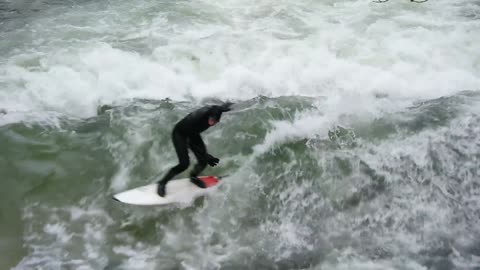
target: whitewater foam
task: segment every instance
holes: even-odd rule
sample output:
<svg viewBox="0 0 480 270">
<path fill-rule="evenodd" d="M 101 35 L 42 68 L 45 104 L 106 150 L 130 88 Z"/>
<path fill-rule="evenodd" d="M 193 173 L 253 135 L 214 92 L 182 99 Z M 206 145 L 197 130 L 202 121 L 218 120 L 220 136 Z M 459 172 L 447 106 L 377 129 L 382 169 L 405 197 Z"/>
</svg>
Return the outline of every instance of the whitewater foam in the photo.
<svg viewBox="0 0 480 270">
<path fill-rule="evenodd" d="M 273 8 L 267 3 L 249 6 L 242 9 L 227 6 L 223 3 L 201 3 L 199 7 L 213 8 L 212 20 L 194 22 L 175 20 L 165 11 L 158 11 L 153 18 L 147 7 L 138 6 L 134 15 L 145 21 L 125 30 L 121 34 L 153 47 L 151 54 L 120 49 L 110 39 L 119 37 L 105 32 L 98 36 L 81 35 L 88 43 L 69 37 L 73 29 L 64 26 L 53 32 L 48 28 L 34 24 L 15 31 L 33 31 L 36 35 L 25 43 L 31 47 L 29 54 L 19 50 L 4 55 L 0 69 L 0 79 L 3 85 L 0 95 L 0 108 L 21 111 L 34 111 L 39 114 L 51 111 L 78 117 L 94 116 L 98 105 L 136 98 L 187 100 L 211 97 L 226 99 L 247 99 L 261 95 L 270 96 L 295 95 L 316 96 L 349 95 L 366 96 L 382 94 L 392 98 L 432 98 L 468 89 L 478 89 L 480 82 L 478 75 L 478 56 L 474 45 L 480 41 L 475 33 L 478 22 L 466 19 L 457 13 L 444 13 L 452 4 L 448 2 L 413 6 L 398 3 L 376 4 L 361 1 L 345 4 L 310 3 L 310 8 L 286 1 Z M 68 21 L 69 16 L 79 18 L 102 14 L 104 11 L 95 11 L 91 3 L 88 9 L 78 8 L 56 16 L 66 25 L 79 23 Z M 118 30 L 125 26 L 128 20 L 107 20 L 96 27 Z M 307 30 L 301 38 L 283 39 L 271 34 L 275 32 L 303 31 Z M 157 45 L 151 39 L 151 35 L 161 36 L 167 41 Z M 31 46 L 43 35 L 45 46 Z M 123 9 L 119 7 L 109 11 L 118 16 Z M 250 20 L 250 27 L 235 20 Z M 47 24 L 51 25 L 56 21 L 53 17 Z M 58 42 L 66 38 L 68 45 Z M 5 37 L 15 40 L 8 32 Z M 23 66 L 31 60 L 34 65 Z M 266 17 L 256 17 L 258 12 Z M 189 6 L 178 6 L 185 10 Z"/>
</svg>

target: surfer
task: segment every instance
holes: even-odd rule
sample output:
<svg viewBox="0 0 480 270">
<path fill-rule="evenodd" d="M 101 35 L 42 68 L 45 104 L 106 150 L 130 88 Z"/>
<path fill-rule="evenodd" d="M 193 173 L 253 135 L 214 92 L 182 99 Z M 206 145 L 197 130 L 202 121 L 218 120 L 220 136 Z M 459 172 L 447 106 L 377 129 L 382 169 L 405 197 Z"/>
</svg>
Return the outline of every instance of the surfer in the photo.
<svg viewBox="0 0 480 270">
<path fill-rule="evenodd" d="M 213 167 L 219 163 L 219 159 L 209 154 L 201 137 L 200 133 L 219 122 L 223 112 L 231 111 L 230 107 L 233 103 L 228 102 L 220 105 L 205 106 L 189 114 L 174 125 L 172 133 L 172 139 L 179 162 L 179 164 L 171 168 L 168 172 L 158 183 L 157 192 L 159 196 L 165 197 L 165 187 L 168 181 L 188 168 L 190 164 L 188 153 L 188 147 L 193 152 L 198 162 L 190 173 L 190 181 L 201 188 L 205 188 L 205 185 L 197 176 L 203 171 L 207 164 Z"/>
</svg>

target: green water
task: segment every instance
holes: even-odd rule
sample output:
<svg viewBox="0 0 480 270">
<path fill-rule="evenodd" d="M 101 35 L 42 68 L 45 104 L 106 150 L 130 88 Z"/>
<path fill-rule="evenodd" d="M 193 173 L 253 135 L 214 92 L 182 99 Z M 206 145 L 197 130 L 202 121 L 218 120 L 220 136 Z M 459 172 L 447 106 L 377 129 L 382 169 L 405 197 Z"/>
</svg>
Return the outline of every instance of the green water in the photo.
<svg viewBox="0 0 480 270">
<path fill-rule="evenodd" d="M 275 127 L 276 123 L 295 123 L 306 117 L 322 114 L 322 99 L 296 97 L 258 98 L 236 104 L 237 111 L 225 114 L 220 125 L 204 135 L 209 151 L 221 158 L 221 167 L 206 170 L 206 174 L 229 175 L 219 192 L 208 198 L 195 201 L 192 206 L 151 208 L 126 206 L 109 199 L 115 191 L 149 183 L 176 162 L 169 136 L 172 124 L 195 107 L 190 104 L 167 101 L 140 100 L 118 107 L 104 107 L 96 117 L 80 120 L 63 119 L 58 127 L 24 124 L 12 124 L 1 127 L 2 205 L 2 268 L 14 266 L 23 258 L 20 269 L 35 268 L 42 265 L 49 269 L 68 269 L 84 266 L 96 269 L 128 268 L 137 259 L 136 267 L 171 269 L 194 263 L 201 255 L 201 269 L 234 269 L 238 267 L 276 269 L 306 268 L 328 262 L 336 251 L 362 243 L 362 248 L 375 249 L 387 245 L 393 248 L 403 245 L 396 238 L 396 229 L 412 237 L 420 231 L 424 236 L 425 252 L 435 238 L 415 224 L 419 222 L 425 226 L 442 226 L 467 237 L 475 237 L 477 232 L 471 226 L 478 217 L 471 205 L 478 189 L 478 132 L 479 114 L 467 111 L 478 104 L 478 95 L 471 92 L 416 104 L 402 111 L 360 123 L 355 115 L 344 115 L 344 120 L 331 127 L 334 137 L 311 129 L 309 137 L 291 135 L 275 143 L 266 150 L 254 147 L 262 144 L 271 133 L 291 131 L 285 127 Z M 433 223 L 436 212 L 421 210 L 439 206 L 447 207 L 449 215 L 454 215 L 444 223 Z M 389 251 L 381 256 L 408 256 L 408 250 Z M 414 260 L 426 264 L 440 252 L 432 251 L 427 260 L 420 257 Z M 418 209 L 408 199 L 411 195 L 425 204 Z M 456 242 L 451 233 L 444 231 L 440 238 Z M 416 209 L 414 214 L 405 211 L 405 207 Z M 369 234 L 372 240 L 359 240 Z M 395 145 L 406 144 L 404 149 Z"/>
<path fill-rule="evenodd" d="M 478 164 L 480 159 L 479 63 L 480 5 L 472 0 L 431 0 L 422 4 L 394 0 L 381 4 L 363 0 L 335 1 L 261 1 L 239 0 L 211 1 L 40 0 L 34 1 L 4 1 L 0 3 L 0 254 L 0 269 L 153 269 L 339 269 L 478 269 L 480 252 L 480 189 Z M 174 123 L 196 108 L 225 101 L 236 102 L 234 110 L 223 115 L 221 123 L 203 134 L 209 151 L 221 159 L 219 166 L 207 169 L 204 174 L 227 175 L 217 192 L 186 205 L 159 207 L 126 206 L 111 199 L 112 194 L 155 181 L 177 162 L 169 137 Z"/>
</svg>

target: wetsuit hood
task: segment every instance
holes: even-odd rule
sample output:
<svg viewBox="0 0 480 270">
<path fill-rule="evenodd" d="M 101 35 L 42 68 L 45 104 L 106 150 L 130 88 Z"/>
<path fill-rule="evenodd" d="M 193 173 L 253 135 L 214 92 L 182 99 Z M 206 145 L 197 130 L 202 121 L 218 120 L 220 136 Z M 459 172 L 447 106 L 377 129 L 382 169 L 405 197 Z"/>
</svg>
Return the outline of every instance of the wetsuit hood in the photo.
<svg viewBox="0 0 480 270">
<path fill-rule="evenodd" d="M 199 109 L 189 114 L 175 125 L 174 130 L 178 131 L 185 135 L 198 134 L 204 131 L 210 127 L 209 123 L 209 117 L 213 118 L 217 122 L 219 122 L 222 114 L 224 112 L 230 111 L 232 103 L 228 102 L 221 105 L 206 106 Z"/>
<path fill-rule="evenodd" d="M 228 102 L 221 105 L 215 105 L 211 107 L 209 112 L 209 116 L 216 120 L 216 122 L 219 122 L 221 118 L 222 113 L 225 112 L 229 111 L 231 110 L 230 106 L 234 104 L 232 103 Z"/>
</svg>

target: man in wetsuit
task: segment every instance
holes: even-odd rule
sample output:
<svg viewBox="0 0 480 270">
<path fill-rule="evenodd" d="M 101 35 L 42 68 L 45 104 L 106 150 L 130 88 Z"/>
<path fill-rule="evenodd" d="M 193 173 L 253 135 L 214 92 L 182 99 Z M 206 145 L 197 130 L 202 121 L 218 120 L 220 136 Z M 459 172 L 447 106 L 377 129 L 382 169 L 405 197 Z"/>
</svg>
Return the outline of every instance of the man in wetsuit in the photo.
<svg viewBox="0 0 480 270">
<path fill-rule="evenodd" d="M 206 188 L 204 184 L 197 176 L 203 171 L 207 164 L 213 167 L 218 164 L 219 159 L 209 154 L 201 137 L 200 133 L 219 122 L 223 112 L 230 111 L 230 107 L 233 103 L 227 103 L 220 105 L 205 106 L 189 114 L 174 126 L 172 134 L 172 140 L 179 160 L 179 164 L 171 168 L 167 174 L 158 183 L 157 193 L 164 198 L 165 194 L 165 187 L 168 181 L 188 168 L 190 164 L 188 153 L 188 147 L 192 150 L 198 162 L 194 167 L 190 174 L 190 178 L 191 182 L 202 188 Z"/>
</svg>

